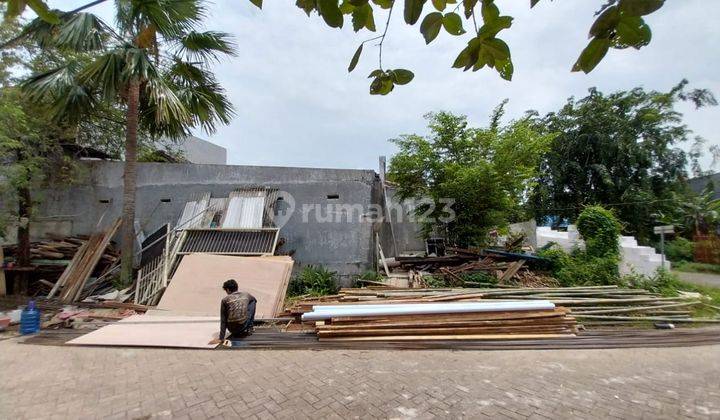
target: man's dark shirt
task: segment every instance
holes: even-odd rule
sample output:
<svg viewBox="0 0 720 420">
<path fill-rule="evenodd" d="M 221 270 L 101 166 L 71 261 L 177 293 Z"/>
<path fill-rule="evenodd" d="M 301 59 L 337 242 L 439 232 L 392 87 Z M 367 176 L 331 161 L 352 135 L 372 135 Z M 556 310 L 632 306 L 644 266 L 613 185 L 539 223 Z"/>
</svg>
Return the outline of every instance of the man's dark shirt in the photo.
<svg viewBox="0 0 720 420">
<path fill-rule="evenodd" d="M 256 302 L 256 298 L 246 292 L 236 291 L 224 297 L 221 302 L 221 306 L 220 317 L 221 317 L 219 338 L 221 341 L 225 339 L 225 333 L 228 328 L 232 331 L 245 324 L 249 317 L 255 315 L 248 313 L 252 303 L 253 310 Z"/>
</svg>

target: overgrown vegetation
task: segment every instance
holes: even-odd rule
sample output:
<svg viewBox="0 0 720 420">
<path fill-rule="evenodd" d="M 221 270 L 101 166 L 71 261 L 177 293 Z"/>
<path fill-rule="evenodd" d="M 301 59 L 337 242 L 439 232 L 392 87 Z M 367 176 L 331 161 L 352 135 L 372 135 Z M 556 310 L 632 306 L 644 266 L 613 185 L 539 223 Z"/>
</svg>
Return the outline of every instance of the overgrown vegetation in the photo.
<svg viewBox="0 0 720 420">
<path fill-rule="evenodd" d="M 504 108 L 504 102 L 494 111 L 488 128 L 474 128 L 469 126 L 466 117 L 444 112 L 428 114 L 430 136 L 403 135 L 392 141 L 399 147 L 399 151 L 390 161 L 389 178 L 397 184 L 400 199 L 417 199 L 417 214 L 421 217 L 426 236 L 434 230 L 446 231 L 451 242 L 463 246 L 485 246 L 488 231 L 511 221 L 523 220 L 525 216 L 522 211 L 523 197 L 532 186 L 537 173 L 540 157 L 546 150 L 554 135 L 540 135 L 526 119 L 514 121 L 505 126 L 500 126 Z"/>
<path fill-rule="evenodd" d="M 681 262 L 673 265 L 673 269 L 677 271 L 702 273 L 720 274 L 720 265 L 714 264 L 701 263 L 685 261 Z"/>
<path fill-rule="evenodd" d="M 620 284 L 621 280 L 618 272 L 619 252 L 618 236 L 620 232 L 620 225 L 615 216 L 612 212 L 600 206 L 590 206 L 585 208 L 578 218 L 577 225 L 585 243 L 585 249 L 575 249 L 569 254 L 557 246 L 553 246 L 539 252 L 539 256 L 549 259 L 552 263 L 553 274 L 562 286 Z"/>
<path fill-rule="evenodd" d="M 666 242 L 664 248 L 665 254 L 667 259 L 673 262 L 688 262 L 693 260 L 694 243 L 686 238 L 679 237 L 671 241 Z M 655 248 L 659 249 L 659 245 Z"/>
<path fill-rule="evenodd" d="M 715 96 L 706 89 L 688 89 L 688 81 L 684 80 L 668 92 L 650 91 L 640 88 L 606 94 L 592 87 L 586 97 L 579 99 L 571 98 L 560 110 L 535 119 L 536 128 L 542 132 L 559 133 L 541 159 L 538 182 L 534 183 L 531 200 L 534 216 L 539 221 L 574 221 L 586 205 L 606 203 L 614 209 L 625 233 L 637 237 L 641 243 L 648 244 L 655 239 L 651 229 L 664 217 L 671 224 L 687 219 L 683 224 L 692 232 L 694 216 L 685 214 L 692 211 L 682 206 L 696 196 L 686 186 L 688 165 L 696 177 L 701 171 L 698 161 L 704 150 L 703 139 L 697 137 L 690 153 L 686 152 L 680 146 L 692 139 L 692 132 L 682 121 L 682 114 L 675 110 L 675 104 L 688 100 L 697 107 L 718 105 Z M 719 148 L 710 146 L 710 151 L 716 153 Z"/>
<path fill-rule="evenodd" d="M 308 265 L 303 268 L 298 275 L 291 280 L 288 287 L 288 296 L 293 297 L 305 295 L 315 296 L 319 296 L 336 294 L 338 289 L 336 272 L 330 271 L 326 268 L 322 266 L 316 266 Z"/>
</svg>

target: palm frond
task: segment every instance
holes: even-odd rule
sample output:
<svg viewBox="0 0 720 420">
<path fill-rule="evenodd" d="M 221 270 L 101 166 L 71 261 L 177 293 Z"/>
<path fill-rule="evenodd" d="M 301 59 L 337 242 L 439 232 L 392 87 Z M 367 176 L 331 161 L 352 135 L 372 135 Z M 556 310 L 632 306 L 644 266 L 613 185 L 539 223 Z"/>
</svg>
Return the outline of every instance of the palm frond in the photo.
<svg viewBox="0 0 720 420">
<path fill-rule="evenodd" d="M 127 80 L 125 77 L 126 59 L 125 48 L 118 48 L 96 58 L 79 73 L 78 78 L 82 83 L 87 84 L 99 90 L 105 100 L 111 101 L 117 98 L 118 94 L 123 90 Z"/>
<path fill-rule="evenodd" d="M 55 33 L 59 25 L 52 24 L 38 17 L 29 22 L 23 29 L 19 36 L 20 39 L 29 39 L 36 43 L 40 48 L 45 49 L 52 47 L 55 43 Z"/>
<path fill-rule="evenodd" d="M 159 77 L 159 72 L 155 64 L 149 55 L 148 50 L 141 48 L 125 48 L 125 61 L 124 76 L 125 80 L 136 78 L 142 81 L 147 80 L 154 79 Z"/>
<path fill-rule="evenodd" d="M 177 91 L 177 95 L 185 105 L 191 115 L 193 126 L 200 126 L 208 133 L 214 133 L 217 123 L 228 124 L 234 114 L 234 110 L 226 95 L 225 91 L 221 84 L 217 81 L 212 73 L 204 68 L 198 63 L 187 62 L 176 59 L 168 74 L 171 82 Z"/>
<path fill-rule="evenodd" d="M 70 49 L 76 51 L 91 51 L 100 50 L 104 48 L 106 40 L 112 35 L 112 30 L 98 17 L 90 13 L 78 13 L 70 16 L 68 20 L 60 25 L 56 40 L 57 47 Z"/>
<path fill-rule="evenodd" d="M 199 0 L 134 0 L 130 2 L 126 0 L 117 0 L 122 7 L 118 9 L 118 25 L 126 32 L 136 35 L 137 28 L 142 28 L 153 25 L 162 36 L 168 39 L 177 39 L 184 33 L 193 29 L 205 16 L 205 8 Z"/>
<path fill-rule="evenodd" d="M 166 124 L 176 122 L 187 124 L 191 121 L 191 117 L 183 103 L 176 95 L 171 86 L 162 77 L 156 77 L 147 80 L 145 87 L 145 92 L 148 108 L 153 110 L 153 116 L 156 124 Z"/>
<path fill-rule="evenodd" d="M 219 60 L 221 54 L 235 56 L 235 46 L 229 34 L 223 32 L 211 31 L 202 32 L 190 31 L 179 39 L 179 45 L 178 52 L 185 55 L 189 59 L 206 61 L 215 60 Z"/>
<path fill-rule="evenodd" d="M 55 119 L 72 123 L 79 123 L 83 121 L 85 116 L 93 112 L 96 107 L 97 103 L 89 88 L 78 84 L 76 84 L 68 87 L 58 94 L 51 106 Z"/>
<path fill-rule="evenodd" d="M 49 101 L 58 93 L 75 84 L 74 80 L 78 69 L 78 62 L 71 61 L 62 66 L 37 75 L 32 76 L 24 81 L 21 86 L 23 91 L 28 95 L 29 99 L 35 102 Z"/>
</svg>

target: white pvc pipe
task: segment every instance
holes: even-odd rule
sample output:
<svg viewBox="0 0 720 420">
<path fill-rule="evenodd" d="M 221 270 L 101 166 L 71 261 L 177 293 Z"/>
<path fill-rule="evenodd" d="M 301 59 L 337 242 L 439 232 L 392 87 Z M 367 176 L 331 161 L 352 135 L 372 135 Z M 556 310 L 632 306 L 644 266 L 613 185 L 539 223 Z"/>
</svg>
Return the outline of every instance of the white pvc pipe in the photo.
<svg viewBox="0 0 720 420">
<path fill-rule="evenodd" d="M 486 302 L 460 302 L 432 303 L 369 305 L 340 305 L 314 306 L 312 311 L 302 315 L 302 321 L 308 321 L 328 319 L 335 317 L 350 317 L 396 315 L 429 314 L 456 313 L 491 312 L 504 311 L 547 310 L 555 309 L 555 305 L 551 302 L 546 300 L 530 301 Z"/>
</svg>

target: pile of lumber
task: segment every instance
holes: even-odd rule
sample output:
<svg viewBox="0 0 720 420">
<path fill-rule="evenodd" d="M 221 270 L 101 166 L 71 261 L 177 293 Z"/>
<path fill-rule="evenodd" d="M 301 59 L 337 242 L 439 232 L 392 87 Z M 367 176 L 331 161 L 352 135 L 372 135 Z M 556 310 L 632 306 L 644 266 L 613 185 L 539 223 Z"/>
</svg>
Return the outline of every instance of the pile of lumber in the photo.
<svg viewBox="0 0 720 420">
<path fill-rule="evenodd" d="M 30 252 L 31 258 L 30 263 L 31 267 L 37 270 L 49 272 L 57 271 L 58 277 L 64 270 L 78 250 L 89 240 L 89 237 L 79 235 L 31 242 L 30 247 Z M 110 266 L 117 262 L 119 258 L 119 251 L 115 249 L 111 244 L 105 250 L 98 263 L 98 267 L 105 267 Z M 4 246 L 5 261 L 6 265 L 5 269 L 10 271 L 17 266 L 18 245 L 14 245 Z M 54 280 L 57 278 L 48 278 L 48 280 Z"/>
<path fill-rule="evenodd" d="M 617 286 L 548 287 L 534 288 L 515 287 L 475 288 L 415 289 L 400 289 L 376 286 L 364 288 L 344 288 L 336 295 L 320 297 L 311 297 L 295 301 L 286 310 L 286 314 L 299 320 L 304 313 L 311 312 L 315 306 L 338 305 L 366 305 L 446 302 L 481 302 L 491 300 L 546 300 L 556 305 L 570 310 L 572 316 L 587 326 L 633 324 L 640 322 L 665 322 L 681 324 L 720 323 L 718 316 L 720 308 L 710 305 L 697 296 L 664 297 L 643 289 L 621 288 Z M 716 315 L 702 318 L 693 317 L 694 309 L 701 307 Z"/>
<path fill-rule="evenodd" d="M 117 219 L 109 229 L 105 231 L 92 234 L 85 243 L 81 245 L 74 255 L 72 259 L 50 292 L 47 297 L 51 298 L 58 294 L 60 300 L 67 303 L 79 300 L 92 291 L 86 291 L 85 286 L 105 252 L 112 238 L 120 225 L 120 219 Z"/>
<path fill-rule="evenodd" d="M 531 301 L 479 302 L 462 303 L 454 302 L 366 305 L 362 304 L 340 305 L 319 305 L 301 316 L 304 322 L 314 323 L 318 338 L 322 341 L 389 341 L 529 339 L 573 336 L 577 332 L 575 320 L 565 308 L 557 307 L 549 301 Z"/>
<path fill-rule="evenodd" d="M 31 261 L 29 267 L 19 267 L 18 262 L 18 245 L 4 246 L 4 270 L 10 273 L 27 273 L 29 291 L 36 295 L 47 295 L 61 277 L 73 260 L 74 256 L 80 251 L 87 249 L 91 237 L 78 235 L 69 237 L 55 237 L 51 239 L 32 242 L 30 246 Z M 99 277 L 114 267 L 119 263 L 119 251 L 114 248 L 111 243 L 102 252 L 94 268 L 94 274 Z M 96 285 L 96 288 L 103 285 Z"/>
</svg>

